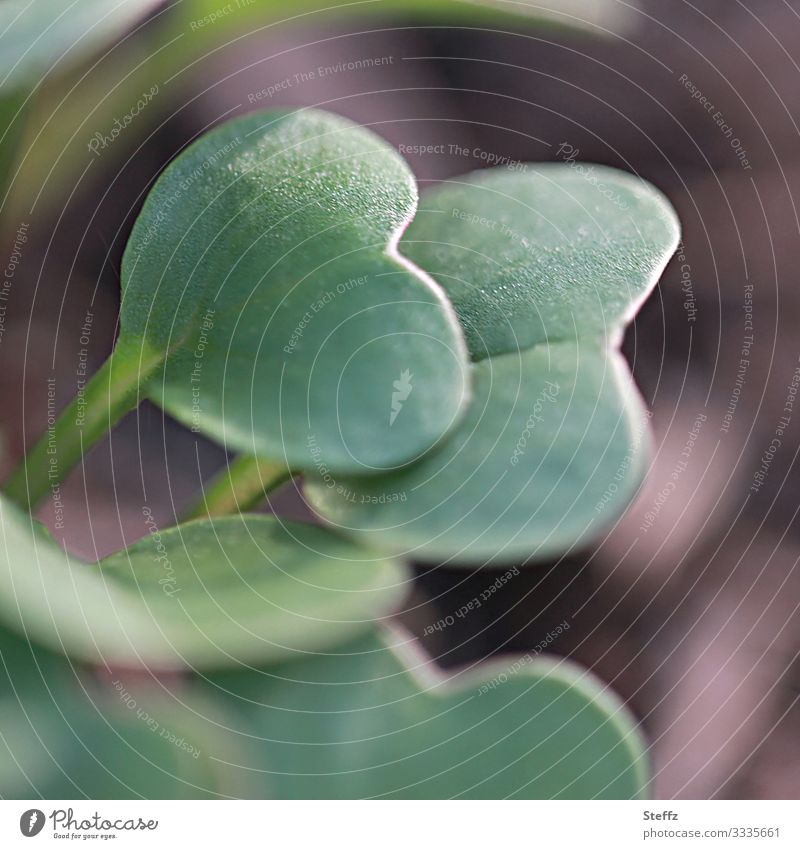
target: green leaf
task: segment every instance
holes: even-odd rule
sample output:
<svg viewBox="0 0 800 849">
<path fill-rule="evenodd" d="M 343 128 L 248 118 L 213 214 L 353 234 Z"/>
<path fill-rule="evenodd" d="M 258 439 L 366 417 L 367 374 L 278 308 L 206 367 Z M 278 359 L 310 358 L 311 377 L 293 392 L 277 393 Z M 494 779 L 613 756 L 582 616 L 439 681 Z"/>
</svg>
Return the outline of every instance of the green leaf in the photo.
<svg viewBox="0 0 800 849">
<path fill-rule="evenodd" d="M 415 464 L 392 473 L 360 480 L 349 476 L 310 476 L 306 489 L 312 506 L 331 523 L 371 544 L 426 560 L 497 565 L 509 560 L 550 558 L 590 540 L 623 513 L 645 474 L 648 442 L 645 414 L 624 362 L 616 350 L 624 326 L 652 288 L 677 244 L 680 228 L 669 202 L 649 184 L 621 171 L 574 163 L 495 169 L 456 180 L 428 194 L 401 242 L 401 250 L 436 278 L 450 296 L 465 330 L 474 366 L 475 399 L 467 417 L 448 442 Z"/>
<path fill-rule="evenodd" d="M 464 423 L 442 448 L 411 466 L 391 474 L 366 478 L 309 479 L 305 489 L 312 507 L 330 523 L 371 545 L 424 560 L 496 566 L 511 560 L 555 556 L 586 541 L 623 513 L 644 475 L 649 438 L 645 413 L 623 358 L 598 340 L 582 339 L 485 359 L 473 365 L 475 397 Z"/>
<path fill-rule="evenodd" d="M 322 2 L 318 0 L 251 0 L 238 6 L 220 6 L 219 0 L 186 0 L 176 7 L 175 12 L 183 17 L 195 37 L 206 37 L 205 43 L 212 39 L 209 30 L 222 29 L 225 38 L 231 38 L 231 32 L 248 28 L 252 30 L 268 21 L 292 21 L 315 12 L 315 19 L 324 14 L 340 20 L 346 17 L 370 15 L 392 18 L 402 15 L 416 20 L 445 19 L 455 25 L 460 23 L 508 25 L 533 24 L 539 29 L 556 27 L 606 37 L 629 28 L 636 18 L 635 8 L 621 6 L 616 0 L 516 0 L 512 3 L 501 0 L 383 0 L 378 4 L 360 7 L 345 0 Z M 185 50 L 191 49 L 191 45 L 179 45 Z"/>
<path fill-rule="evenodd" d="M 247 777 L 226 767 L 225 763 L 245 756 L 235 746 L 233 738 L 208 737 L 205 725 L 197 722 L 192 714 L 140 682 L 135 688 L 112 674 L 104 687 L 81 678 L 65 658 L 36 647 L 0 626 L 0 797 L 22 799 L 39 797 L 53 799 L 86 797 L 90 799 L 153 798 L 201 798 L 248 793 Z M 202 706 L 208 720 L 225 721 L 217 707 L 204 702 Z"/>
<path fill-rule="evenodd" d="M 4 198 L 6 187 L 13 176 L 12 172 L 16 163 L 17 150 L 27 115 L 27 104 L 24 92 L 3 90 L 0 94 L 0 191 Z"/>
<path fill-rule="evenodd" d="M 679 223 L 666 198 L 645 181 L 615 169 L 575 162 L 492 169 L 458 178 L 423 195 L 420 210 L 401 241 L 401 251 L 427 271 L 443 286 L 455 307 L 464 328 L 473 360 L 578 336 L 604 336 L 614 342 L 657 281 L 679 240 Z"/>
<path fill-rule="evenodd" d="M 0 622 L 56 650 L 64 651 L 76 657 L 125 665 L 138 665 L 149 660 L 155 661 L 171 654 L 170 648 L 153 629 L 150 617 L 138 598 L 120 587 L 106 584 L 92 568 L 73 559 L 57 546 L 41 524 L 0 496 Z"/>
<path fill-rule="evenodd" d="M 370 627 L 375 620 L 393 611 L 406 593 L 410 576 L 403 564 L 377 556 L 319 526 L 281 520 L 272 516 L 240 515 L 191 522 L 156 533 L 99 563 L 106 579 L 114 578 L 141 597 L 152 618 L 152 625 L 188 664 L 205 668 L 239 662 L 263 663 L 335 645 Z"/>
<path fill-rule="evenodd" d="M 93 680 L 80 677 L 64 658 L 33 646 L 0 626 L 0 708 L 3 719 L 0 741 L 0 795 L 4 798 L 205 798 L 215 796 L 263 798 L 507 798 L 641 798 L 647 789 L 647 756 L 635 723 L 622 704 L 589 674 L 570 663 L 528 655 L 482 665 L 446 678 L 398 632 L 372 632 L 329 652 L 267 668 L 218 672 L 203 685 L 171 679 L 152 686 L 123 672 L 101 673 Z"/>
<path fill-rule="evenodd" d="M 642 798 L 646 792 L 648 767 L 642 739 L 625 707 L 587 672 L 569 663 L 529 655 L 514 661 L 492 662 L 447 678 L 411 646 L 407 635 L 367 636 L 332 653 L 262 671 L 227 672 L 211 680 L 249 720 L 236 726 L 238 734 L 248 741 L 250 757 L 239 765 L 246 771 L 263 771 L 273 798 L 515 798 L 538 799 Z"/>
<path fill-rule="evenodd" d="M 0 7 L 0 86 L 7 89 L 15 84 L 35 84 L 51 65 L 57 63 L 61 66 L 74 62 L 122 33 L 150 10 L 159 4 L 161 0 L 4 0 Z"/>
<path fill-rule="evenodd" d="M 146 63 L 136 39 L 131 40 L 129 49 L 114 49 L 111 57 L 79 80 L 65 79 L 58 88 L 52 87 L 25 140 L 25 161 L 5 209 L 10 222 L 26 217 L 32 204 L 57 211 L 62 209 L 79 173 L 86 165 L 86 140 L 94 131 L 107 133 L 118 117 L 127 113 L 144 93 L 170 79 L 184 80 L 206 61 L 213 62 L 226 45 L 234 47 L 242 33 L 294 24 L 312 14 L 316 22 L 362 17 L 432 19 L 466 25 L 519 26 L 522 21 L 541 29 L 554 23 L 560 28 L 589 31 L 594 36 L 609 36 L 638 17 L 636 11 L 613 0 L 535 0 L 533 6 L 519 2 L 475 2 L 471 0 L 382 0 L 378 3 L 354 3 L 350 0 L 259 0 L 238 4 L 223 3 L 218 0 L 186 0 L 171 4 L 168 14 L 159 16 L 157 25 L 146 28 Z M 114 158 L 126 157 L 165 115 L 158 109 L 143 111 L 136 119 L 136 130 L 121 136 L 114 146 Z M 64 0 L 51 0 L 62 11 Z M 57 108 L 58 121 L 48 120 Z M 43 184 L 41 173 L 49 174 Z M 0 10 L 9 4 L 2 0 Z"/>
<path fill-rule="evenodd" d="M 391 468 L 421 456 L 455 424 L 468 397 L 466 351 L 455 315 L 437 284 L 396 253 L 395 244 L 416 206 L 416 182 L 402 159 L 375 135 L 341 118 L 316 111 L 258 113 L 236 119 L 203 136 L 168 167 L 153 188 L 136 223 L 122 262 L 121 348 L 147 360 L 156 352 L 169 352 L 166 368 L 149 379 L 146 392 L 180 421 L 234 449 L 285 462 L 291 468 L 312 468 L 363 473 Z M 393 384 L 407 374 L 412 386 L 401 415 L 392 417 Z"/>
<path fill-rule="evenodd" d="M 188 523 L 162 532 L 148 519 L 150 534 L 127 550 L 100 561 L 100 567 L 77 562 L 55 544 L 39 523 L 1 499 L 0 514 L 0 623 L 68 655 L 113 666 L 163 668 L 218 667 L 235 662 L 264 662 L 305 651 L 322 649 L 370 627 L 374 621 L 392 611 L 406 591 L 408 575 L 401 564 L 376 556 L 322 528 L 263 516 L 234 516 Z"/>
</svg>

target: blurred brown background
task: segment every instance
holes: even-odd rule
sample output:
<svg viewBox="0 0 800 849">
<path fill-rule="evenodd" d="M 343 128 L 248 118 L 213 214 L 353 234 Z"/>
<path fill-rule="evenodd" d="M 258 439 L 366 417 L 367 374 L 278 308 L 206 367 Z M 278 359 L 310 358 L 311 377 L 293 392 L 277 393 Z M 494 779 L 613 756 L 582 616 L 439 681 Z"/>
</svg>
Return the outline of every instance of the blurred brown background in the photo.
<svg viewBox="0 0 800 849">
<path fill-rule="evenodd" d="M 119 287 L 117 271 L 124 242 L 150 181 L 187 142 L 221 118 L 257 108 L 318 105 L 368 125 L 395 145 L 460 145 L 467 153 L 406 154 L 422 185 L 486 165 L 489 155 L 517 160 L 555 160 L 564 143 L 578 151 L 578 158 L 632 170 L 665 190 L 683 219 L 684 247 L 626 336 L 625 349 L 653 415 L 658 451 L 642 497 L 593 552 L 519 573 L 481 607 L 425 639 L 429 650 L 447 667 L 501 652 L 528 652 L 563 619 L 572 627 L 550 649 L 585 663 L 625 698 L 646 726 L 660 797 L 800 798 L 800 548 L 798 451 L 800 447 L 800 400 L 781 426 L 800 356 L 798 265 L 800 254 L 800 2 L 711 0 L 692 3 L 642 0 L 637 8 L 621 3 L 605 36 L 499 18 L 479 26 L 351 14 L 346 21 L 313 15 L 245 34 L 161 83 L 154 105 L 98 158 L 88 152 L 55 195 L 59 202 L 17 213 L 30 235 L 15 277 L 0 351 L 6 471 L 45 421 L 45 378 L 55 374 L 61 404 L 74 395 L 81 329 L 91 311 L 90 369 L 100 364 L 112 346 Z M 89 456 L 84 475 L 74 474 L 65 488 L 67 545 L 85 558 L 100 557 L 145 534 L 140 504 L 145 500 L 167 525 L 199 486 L 225 460 L 221 452 L 145 405 Z M 422 568 L 404 619 L 417 633 L 457 610 L 494 582 L 496 575 Z M 120 48 L 147 57 L 149 32 L 171 9 L 161 10 Z M 52 109 L 51 135 L 58 137 L 59 110 L 69 108 L 56 91 L 42 108 Z M 109 87 L 100 65 L 88 77 L 99 103 Z M 296 492 L 281 498 L 281 510 L 304 512 Z M 688 449 L 689 461 L 667 493 L 671 472 Z M 95 129 L 90 117 L 81 130 L 84 139 Z"/>
</svg>

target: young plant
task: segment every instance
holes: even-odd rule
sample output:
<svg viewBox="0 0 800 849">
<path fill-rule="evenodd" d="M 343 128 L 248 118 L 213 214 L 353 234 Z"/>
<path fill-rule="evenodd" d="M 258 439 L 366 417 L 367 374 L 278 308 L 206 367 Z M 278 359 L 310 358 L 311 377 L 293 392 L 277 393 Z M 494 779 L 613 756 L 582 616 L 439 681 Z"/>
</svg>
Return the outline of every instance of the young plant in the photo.
<svg viewBox="0 0 800 849">
<path fill-rule="evenodd" d="M 157 180 L 134 227 L 122 262 L 121 333 L 112 356 L 10 479 L 1 507 L 5 544 L 0 555 L 0 617 L 38 645 L 27 650 L 68 689 L 68 656 L 110 667 L 115 680 L 63 695 L 86 722 L 128 729 L 130 698 L 163 730 L 187 728 L 182 744 L 139 760 L 135 747 L 122 758 L 137 787 L 152 767 L 171 776 L 161 795 L 228 795 L 294 797 L 412 796 L 637 797 L 646 793 L 645 749 L 633 720 L 607 690 L 569 662 L 529 657 L 444 678 L 385 617 L 400 608 L 410 580 L 403 557 L 474 567 L 557 556 L 595 536 L 623 513 L 647 469 L 646 413 L 618 348 L 624 326 L 651 289 L 678 242 L 678 223 L 667 201 L 647 183 L 610 169 L 564 164 L 493 170 L 455 180 L 431 192 L 417 211 L 416 183 L 402 159 L 372 133 L 330 114 L 309 110 L 252 114 L 218 127 L 183 152 Z M 193 508 L 198 518 L 152 535 L 95 565 L 69 559 L 26 512 L 143 396 L 240 456 Z M 302 473 L 306 496 L 324 526 L 244 513 L 286 478 Z M 138 666 L 181 672 L 186 689 L 172 699 L 130 683 L 120 670 Z M 31 787 L 10 761 L 0 772 L 0 794 L 30 796 Z M 81 792 L 99 792 L 89 769 Z M 59 740 L 61 719 L 51 711 L 52 738 Z M 57 780 L 46 793 L 74 796 Z M 76 769 L 84 754 L 66 747 Z"/>
<path fill-rule="evenodd" d="M 456 317 L 439 286 L 397 252 L 397 243 L 414 210 L 416 195 L 413 176 L 402 159 L 378 138 L 330 115 L 307 112 L 256 114 L 232 121 L 201 137 L 163 172 L 135 224 L 123 258 L 120 333 L 113 355 L 55 426 L 60 472 L 65 475 L 95 441 L 146 395 L 193 429 L 221 441 L 227 448 L 269 458 L 286 469 L 307 469 L 318 463 L 338 472 L 362 473 L 390 469 L 421 456 L 459 419 L 468 398 L 467 353 Z M 6 491 L 24 506 L 33 505 L 45 494 L 53 479 L 48 435 L 35 448 Z M 416 399 L 391 426 L 384 397 L 374 388 L 392 383 L 399 363 L 416 375 Z"/>
</svg>

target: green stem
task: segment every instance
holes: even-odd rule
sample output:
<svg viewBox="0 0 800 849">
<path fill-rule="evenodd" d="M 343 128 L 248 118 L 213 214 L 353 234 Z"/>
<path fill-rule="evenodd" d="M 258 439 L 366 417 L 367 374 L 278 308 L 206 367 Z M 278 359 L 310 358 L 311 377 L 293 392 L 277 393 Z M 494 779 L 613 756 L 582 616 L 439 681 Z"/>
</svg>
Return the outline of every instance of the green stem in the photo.
<svg viewBox="0 0 800 849">
<path fill-rule="evenodd" d="M 202 499 L 186 514 L 185 520 L 224 515 L 250 510 L 260 502 L 265 496 L 291 477 L 291 473 L 284 464 L 266 460 L 250 455 L 243 455 L 238 457 L 219 473 L 204 490 Z"/>
<path fill-rule="evenodd" d="M 141 342 L 127 343 L 123 341 L 117 345 L 113 353 L 86 384 L 83 390 L 65 409 L 28 453 L 7 482 L 5 492 L 10 499 L 25 510 L 32 510 L 47 493 L 55 490 L 91 447 L 108 433 L 124 415 L 137 407 L 140 401 L 139 387 L 162 363 L 164 355 L 157 355 L 144 349 Z"/>
</svg>

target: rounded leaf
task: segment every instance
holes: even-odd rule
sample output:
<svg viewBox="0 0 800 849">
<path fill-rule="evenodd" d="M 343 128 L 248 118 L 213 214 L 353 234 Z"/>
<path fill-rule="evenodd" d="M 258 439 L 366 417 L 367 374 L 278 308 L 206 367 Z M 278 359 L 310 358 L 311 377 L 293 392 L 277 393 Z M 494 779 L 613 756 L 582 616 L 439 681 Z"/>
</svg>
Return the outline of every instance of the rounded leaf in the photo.
<svg viewBox="0 0 800 849">
<path fill-rule="evenodd" d="M 396 243 L 416 207 L 416 184 L 404 161 L 376 135 L 334 115 L 312 111 L 255 113 L 229 122 L 202 137 L 171 163 L 154 186 L 134 227 L 122 263 L 121 341 L 141 340 L 145 352 L 166 351 L 166 367 L 148 380 L 146 390 L 151 398 L 184 423 L 234 449 L 285 462 L 287 466 L 364 473 L 396 467 L 422 455 L 455 424 L 468 397 L 467 352 L 455 314 L 438 285 L 396 252 Z"/>
<path fill-rule="evenodd" d="M 377 556 L 323 528 L 264 516 L 228 516 L 214 520 L 201 520 L 159 532 L 153 523 L 150 534 L 126 550 L 91 565 L 76 561 L 56 545 L 40 524 L 0 497 L 0 622 L 38 642 L 77 658 L 113 667 L 147 666 L 158 669 L 209 668 L 236 662 L 263 662 L 327 647 L 371 627 L 372 623 L 393 610 L 406 591 L 408 576 L 404 566 L 386 558 Z"/>
<path fill-rule="evenodd" d="M 248 737 L 250 758 L 239 766 L 264 773 L 274 798 L 299 799 L 410 798 L 628 799 L 645 797 L 648 781 L 648 763 L 643 741 L 628 710 L 594 676 L 565 660 L 525 657 L 482 664 L 473 670 L 445 678 L 405 635 L 384 632 L 364 637 L 329 654 L 261 671 L 228 672 L 211 680 L 248 721 L 238 729 Z"/>
<path fill-rule="evenodd" d="M 602 340 L 578 339 L 482 360 L 473 366 L 475 398 L 463 423 L 445 445 L 415 464 L 392 474 L 362 478 L 340 477 L 310 478 L 305 486 L 308 500 L 317 512 L 336 527 L 368 544 L 423 560 L 496 566 L 505 562 L 554 556 L 586 541 L 623 513 L 644 475 L 650 437 L 645 412 L 621 354 L 608 350 Z"/>
<path fill-rule="evenodd" d="M 323 528 L 305 523 L 283 521 L 271 516 L 237 515 L 194 521 L 156 533 L 100 562 L 99 567 L 109 583 L 119 584 L 141 598 L 153 628 L 185 664 L 205 668 L 239 662 L 265 662 L 332 646 L 371 626 L 374 621 L 393 611 L 407 592 L 409 573 L 403 564 L 373 554 Z"/>
<path fill-rule="evenodd" d="M 153 631 L 151 620 L 139 599 L 122 587 L 105 583 L 93 567 L 75 560 L 57 545 L 43 525 L 0 495 L 0 622 L 51 648 L 84 659 L 119 665 L 135 665 L 161 659 L 171 653 L 161 637 Z"/>
<path fill-rule="evenodd" d="M 512 168 L 495 168 L 456 178 L 424 194 L 416 216 L 401 241 L 400 250 L 432 275 L 448 293 L 464 328 L 472 357 L 477 359 L 581 335 L 615 338 L 653 288 L 679 241 L 679 222 L 668 200 L 649 183 L 623 171 L 601 166 L 570 162 L 558 164 L 521 164 Z"/>
</svg>

